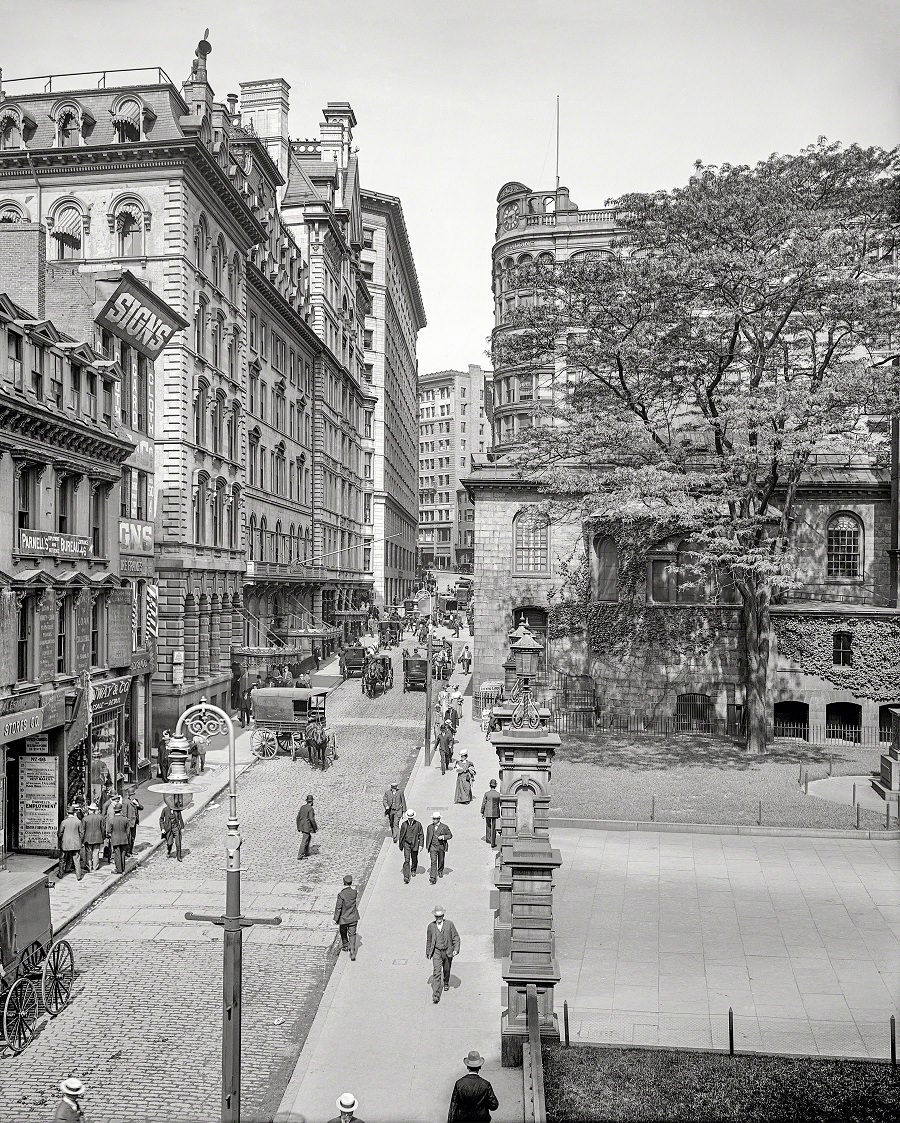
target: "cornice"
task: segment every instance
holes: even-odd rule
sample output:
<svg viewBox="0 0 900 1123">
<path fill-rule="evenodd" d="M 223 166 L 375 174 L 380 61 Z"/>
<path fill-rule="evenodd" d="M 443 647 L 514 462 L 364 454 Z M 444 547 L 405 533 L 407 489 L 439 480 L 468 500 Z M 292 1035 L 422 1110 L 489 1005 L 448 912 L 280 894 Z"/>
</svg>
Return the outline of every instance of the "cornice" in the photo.
<svg viewBox="0 0 900 1123">
<path fill-rule="evenodd" d="M 326 348 L 324 343 L 309 325 L 284 298 L 253 262 L 248 260 L 246 264 L 246 273 L 248 281 L 255 292 L 262 298 L 274 306 L 277 312 L 283 316 L 298 333 L 317 353 L 325 352 Z"/>
<path fill-rule="evenodd" d="M 0 443 L 8 452 L 23 447 L 23 442 L 31 442 L 31 451 L 50 456 L 64 452 L 75 458 L 88 470 L 97 461 L 120 466 L 138 446 L 129 440 L 42 410 L 14 398 L 0 390 Z"/>
</svg>

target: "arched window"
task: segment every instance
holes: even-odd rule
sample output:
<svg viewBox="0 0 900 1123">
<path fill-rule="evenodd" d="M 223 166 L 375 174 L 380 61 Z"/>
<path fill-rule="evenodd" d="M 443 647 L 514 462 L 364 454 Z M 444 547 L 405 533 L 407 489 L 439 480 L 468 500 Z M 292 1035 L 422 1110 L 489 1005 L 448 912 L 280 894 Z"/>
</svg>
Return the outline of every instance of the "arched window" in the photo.
<svg viewBox="0 0 900 1123">
<path fill-rule="evenodd" d="M 196 268 L 201 272 L 205 272 L 206 264 L 206 254 L 208 238 L 208 232 L 204 216 L 203 218 L 202 214 L 195 229 L 194 240 L 194 252 Z"/>
<path fill-rule="evenodd" d="M 259 560 L 264 561 L 268 560 L 268 533 L 267 520 L 264 515 L 260 520 L 259 533 Z"/>
<path fill-rule="evenodd" d="M 20 120 L 15 110 L 7 110 L 0 114 L 0 150 L 17 149 L 21 147 L 22 140 Z"/>
<path fill-rule="evenodd" d="M 118 209 L 115 219 L 118 255 L 124 257 L 138 257 L 144 255 L 144 216 L 137 204 L 125 204 Z"/>
<path fill-rule="evenodd" d="M 235 329 L 228 337 L 227 343 L 226 368 L 228 375 L 232 380 L 236 380 L 237 371 L 238 337 Z"/>
<path fill-rule="evenodd" d="M 248 542 L 247 546 L 248 556 L 248 560 L 252 561 L 257 560 L 256 556 L 257 552 L 257 525 L 255 515 L 251 515 L 248 524 Z"/>
<path fill-rule="evenodd" d="M 68 147 L 75 147 L 80 145 L 82 124 L 78 111 L 71 107 L 64 107 L 57 116 L 57 146 L 61 148 Z"/>
<path fill-rule="evenodd" d="M 84 221 L 82 212 L 74 203 L 68 203 L 59 208 L 54 215 L 52 236 L 56 244 L 57 250 L 57 260 L 74 260 L 81 259 L 83 255 L 83 248 L 82 244 L 84 229 Z"/>
<path fill-rule="evenodd" d="M 224 480 L 220 478 L 217 482 L 212 507 L 212 528 L 211 545 L 220 546 L 224 544 L 225 522 L 225 491 L 226 485 Z"/>
<path fill-rule="evenodd" d="M 141 140 L 141 126 L 143 113 L 141 105 L 135 99 L 127 99 L 122 102 L 117 110 L 113 115 L 113 124 L 117 143 L 137 142 Z"/>
<path fill-rule="evenodd" d="M 222 449 L 223 422 L 225 411 L 225 397 L 223 392 L 219 391 L 213 397 L 210 419 L 210 447 L 214 454 L 221 455 Z"/>
<path fill-rule="evenodd" d="M 231 498 L 229 506 L 228 527 L 228 545 L 230 549 L 238 549 L 240 544 L 240 523 L 241 491 L 239 485 L 232 485 Z"/>
<path fill-rule="evenodd" d="M 204 545 L 206 541 L 206 514 L 209 497 L 208 477 L 202 473 L 197 480 L 194 495 L 194 507 L 193 518 L 194 540 L 196 545 Z"/>
<path fill-rule="evenodd" d="M 618 599 L 617 583 L 618 579 L 618 557 L 615 539 L 608 535 L 599 534 L 593 537 L 591 557 L 593 599 L 597 601 L 614 601 Z"/>
<path fill-rule="evenodd" d="M 236 404 L 227 413 L 227 417 L 225 429 L 225 454 L 230 461 L 235 459 L 239 418 Z"/>
<path fill-rule="evenodd" d="M 18 223 L 27 222 L 28 219 L 20 207 L 15 203 L 0 204 L 0 224 L 5 223 Z"/>
<path fill-rule="evenodd" d="M 281 561 L 282 531 L 282 525 L 279 519 L 276 523 L 274 535 L 274 561 L 277 563 Z"/>
<path fill-rule="evenodd" d="M 194 404 L 194 444 L 204 446 L 206 442 L 206 418 L 208 403 L 208 388 L 205 382 L 200 382 Z"/>
<path fill-rule="evenodd" d="M 194 347 L 195 351 L 198 355 L 205 356 L 206 327 L 208 306 L 207 301 L 201 298 L 198 302 L 195 312 L 194 329 Z"/>
<path fill-rule="evenodd" d="M 547 573 L 549 569 L 549 519 L 541 512 L 525 510 L 516 515 L 513 521 L 514 554 L 513 559 L 513 573 L 520 575 Z"/>
<path fill-rule="evenodd" d="M 212 316 L 211 337 L 212 348 L 211 359 L 213 366 L 217 369 L 221 369 L 223 330 L 223 323 L 220 315 L 216 314 Z"/>
<path fill-rule="evenodd" d="M 226 267 L 227 258 L 225 240 L 220 234 L 214 252 L 211 273 L 211 278 L 216 287 L 221 289 L 222 285 L 223 274 Z"/>
<path fill-rule="evenodd" d="M 832 578 L 860 578 L 862 574 L 861 562 L 862 552 L 862 527 L 860 522 L 854 515 L 842 513 L 832 517 L 827 524 L 827 577 Z"/>
</svg>

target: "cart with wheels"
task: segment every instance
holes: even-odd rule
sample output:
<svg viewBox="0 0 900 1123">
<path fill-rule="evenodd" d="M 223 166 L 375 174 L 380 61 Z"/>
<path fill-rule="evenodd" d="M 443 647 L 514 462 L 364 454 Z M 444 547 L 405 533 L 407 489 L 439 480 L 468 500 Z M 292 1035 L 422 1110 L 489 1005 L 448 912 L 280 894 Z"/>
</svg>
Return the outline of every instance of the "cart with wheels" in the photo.
<svg viewBox="0 0 900 1123">
<path fill-rule="evenodd" d="M 0 1029 L 5 1046 L 15 1055 L 27 1047 L 33 1037 L 42 1012 L 54 1017 L 62 1011 L 70 1000 L 75 976 L 74 958 L 70 944 L 64 940 L 54 941 L 50 911 L 49 885 L 45 875 L 0 873 Z"/>
<path fill-rule="evenodd" d="M 403 662 L 403 668 L 404 676 L 403 687 L 404 693 L 415 688 L 427 689 L 427 658 L 415 656 L 405 656 Z"/>
<path fill-rule="evenodd" d="M 292 761 L 305 752 L 312 763 L 306 729 L 314 722 L 326 727 L 325 707 L 328 688 L 300 688 L 274 687 L 259 689 L 254 693 L 254 726 L 250 738 L 251 751 L 258 759 L 272 759 L 280 752 L 290 753 Z"/>
</svg>

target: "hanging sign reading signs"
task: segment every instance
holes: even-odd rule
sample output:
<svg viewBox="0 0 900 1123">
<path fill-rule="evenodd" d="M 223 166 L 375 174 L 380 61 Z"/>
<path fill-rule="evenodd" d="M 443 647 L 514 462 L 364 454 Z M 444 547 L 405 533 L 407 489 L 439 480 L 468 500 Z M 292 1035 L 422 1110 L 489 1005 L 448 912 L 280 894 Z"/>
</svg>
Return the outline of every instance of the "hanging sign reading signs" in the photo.
<svg viewBox="0 0 900 1123">
<path fill-rule="evenodd" d="M 188 326 L 188 321 L 175 312 L 150 289 L 125 269 L 120 283 L 113 294 L 94 319 L 96 323 L 127 343 L 151 360 L 156 359 L 176 332 Z"/>
</svg>

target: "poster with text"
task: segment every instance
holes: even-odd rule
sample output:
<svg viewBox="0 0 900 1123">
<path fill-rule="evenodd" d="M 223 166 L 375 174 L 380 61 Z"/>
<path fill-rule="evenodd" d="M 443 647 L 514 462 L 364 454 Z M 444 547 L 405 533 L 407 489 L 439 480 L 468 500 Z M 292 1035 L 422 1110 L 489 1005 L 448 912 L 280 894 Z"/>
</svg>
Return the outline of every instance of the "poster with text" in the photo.
<svg viewBox="0 0 900 1123">
<path fill-rule="evenodd" d="M 19 761 L 19 818 L 18 847 L 22 849 L 56 851 L 58 844 L 58 824 L 59 818 L 58 795 L 58 758 L 54 756 L 35 756 L 23 755 Z"/>
</svg>

